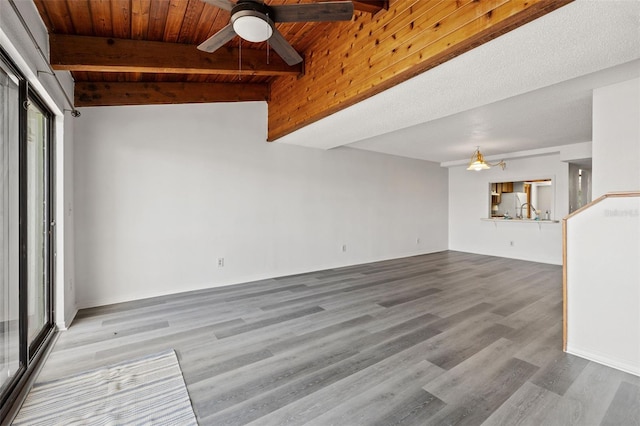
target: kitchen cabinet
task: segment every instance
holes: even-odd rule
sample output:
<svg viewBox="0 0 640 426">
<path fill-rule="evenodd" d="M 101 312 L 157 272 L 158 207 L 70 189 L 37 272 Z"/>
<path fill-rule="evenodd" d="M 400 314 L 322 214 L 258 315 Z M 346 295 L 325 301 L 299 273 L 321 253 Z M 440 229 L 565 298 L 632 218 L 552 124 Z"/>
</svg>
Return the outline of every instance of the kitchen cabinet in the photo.
<svg viewBox="0 0 640 426">
<path fill-rule="evenodd" d="M 514 184 L 513 182 L 502 182 L 501 184 L 500 182 L 501 188 L 501 193 L 511 193 L 513 192 Z"/>
<path fill-rule="evenodd" d="M 503 193 L 509 193 L 513 192 L 514 188 L 514 183 L 512 182 L 502 182 L 500 183 L 492 183 L 491 185 L 491 189 L 492 195 L 495 194 L 499 195 Z"/>
</svg>

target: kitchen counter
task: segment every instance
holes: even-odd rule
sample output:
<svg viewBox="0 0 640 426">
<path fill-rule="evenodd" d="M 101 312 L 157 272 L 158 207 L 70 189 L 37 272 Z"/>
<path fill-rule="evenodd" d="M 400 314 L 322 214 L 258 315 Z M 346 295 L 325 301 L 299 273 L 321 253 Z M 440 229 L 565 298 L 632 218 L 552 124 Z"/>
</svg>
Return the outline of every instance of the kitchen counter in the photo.
<svg viewBox="0 0 640 426">
<path fill-rule="evenodd" d="M 503 217 L 494 217 L 490 218 L 479 218 L 483 221 L 498 222 L 507 222 L 530 223 L 534 223 L 543 224 L 558 223 L 561 221 L 557 220 L 546 220 L 524 219 L 519 219 L 513 218 L 507 219 Z"/>
</svg>

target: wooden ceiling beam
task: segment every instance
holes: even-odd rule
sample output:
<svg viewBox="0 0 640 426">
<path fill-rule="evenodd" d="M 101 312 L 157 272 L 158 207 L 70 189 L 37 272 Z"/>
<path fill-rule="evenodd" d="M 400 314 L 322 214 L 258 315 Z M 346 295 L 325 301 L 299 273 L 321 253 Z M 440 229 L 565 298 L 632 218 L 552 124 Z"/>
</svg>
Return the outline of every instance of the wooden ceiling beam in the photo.
<svg viewBox="0 0 640 426">
<path fill-rule="evenodd" d="M 215 83 L 188 83 L 180 82 L 176 83 L 126 82 L 109 83 L 99 82 L 75 82 L 75 107 L 161 104 L 198 103 L 253 101 L 267 101 L 269 97 L 269 88 L 267 84 Z"/>
<path fill-rule="evenodd" d="M 50 61 L 53 68 L 57 70 L 99 72 L 163 73 L 240 75 L 263 76 L 300 75 L 303 71 L 303 65 L 288 66 L 278 55 L 272 53 L 268 62 L 265 50 L 249 49 L 241 49 L 242 62 L 240 66 L 238 48 L 224 47 L 213 53 L 202 52 L 193 45 L 150 41 L 98 37 L 50 34 Z"/>
<path fill-rule="evenodd" d="M 389 0 L 369 0 L 359 1 L 353 0 L 354 9 L 357 10 L 362 11 L 373 14 L 380 12 L 382 10 L 388 10 L 389 4 Z"/>
<path fill-rule="evenodd" d="M 272 141 L 375 95 L 552 11 L 573 0 L 495 0 L 487 1 L 465 0 L 454 1 L 446 0 L 395 0 L 390 2 L 388 11 L 371 17 L 365 14 L 355 15 L 350 27 L 335 24 L 306 49 L 305 75 L 299 78 L 281 76 L 272 83 L 268 115 L 268 140 Z"/>
</svg>

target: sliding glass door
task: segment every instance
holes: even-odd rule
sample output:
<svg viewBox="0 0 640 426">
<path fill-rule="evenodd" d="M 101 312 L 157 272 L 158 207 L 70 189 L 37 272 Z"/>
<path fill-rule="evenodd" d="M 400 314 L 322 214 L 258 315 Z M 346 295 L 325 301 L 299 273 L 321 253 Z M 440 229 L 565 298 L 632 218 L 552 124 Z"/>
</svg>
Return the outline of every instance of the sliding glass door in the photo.
<svg viewBox="0 0 640 426">
<path fill-rule="evenodd" d="M 52 206 L 51 157 L 52 116 L 42 102 L 4 52 L 0 49 L 0 403 L 0 423 L 4 424 L 4 419 L 41 357 L 44 349 L 51 340 L 53 328 L 53 298 L 51 277 L 53 230 Z"/>
<path fill-rule="evenodd" d="M 18 192 L 19 84 L 17 78 L 0 64 L 0 109 L 2 116 L 0 124 L 0 283 L 0 391 L 4 391 L 12 381 L 20 367 L 19 326 L 19 291 L 18 268 Z"/>
<path fill-rule="evenodd" d="M 38 338 L 50 323 L 50 304 L 48 264 L 48 251 L 49 206 L 47 195 L 48 191 L 47 166 L 48 118 L 45 112 L 36 104 L 34 99 L 29 98 L 27 106 L 26 163 L 26 219 L 26 244 L 27 270 L 28 342 L 32 353 L 39 342 Z"/>
</svg>

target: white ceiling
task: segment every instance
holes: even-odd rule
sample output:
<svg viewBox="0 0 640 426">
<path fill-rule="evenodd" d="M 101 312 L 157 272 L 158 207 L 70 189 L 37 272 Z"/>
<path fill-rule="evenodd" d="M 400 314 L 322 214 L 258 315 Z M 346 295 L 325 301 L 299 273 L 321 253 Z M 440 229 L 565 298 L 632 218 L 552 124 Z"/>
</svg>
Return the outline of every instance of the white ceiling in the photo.
<svg viewBox="0 0 640 426">
<path fill-rule="evenodd" d="M 591 95 L 593 89 L 640 76 L 640 0 L 607 1 L 579 0 L 572 3 L 384 92 L 281 138 L 277 142 L 326 149 L 345 146 L 437 162 L 448 162 L 468 159 L 478 144 L 487 156 L 591 141 Z"/>
</svg>

